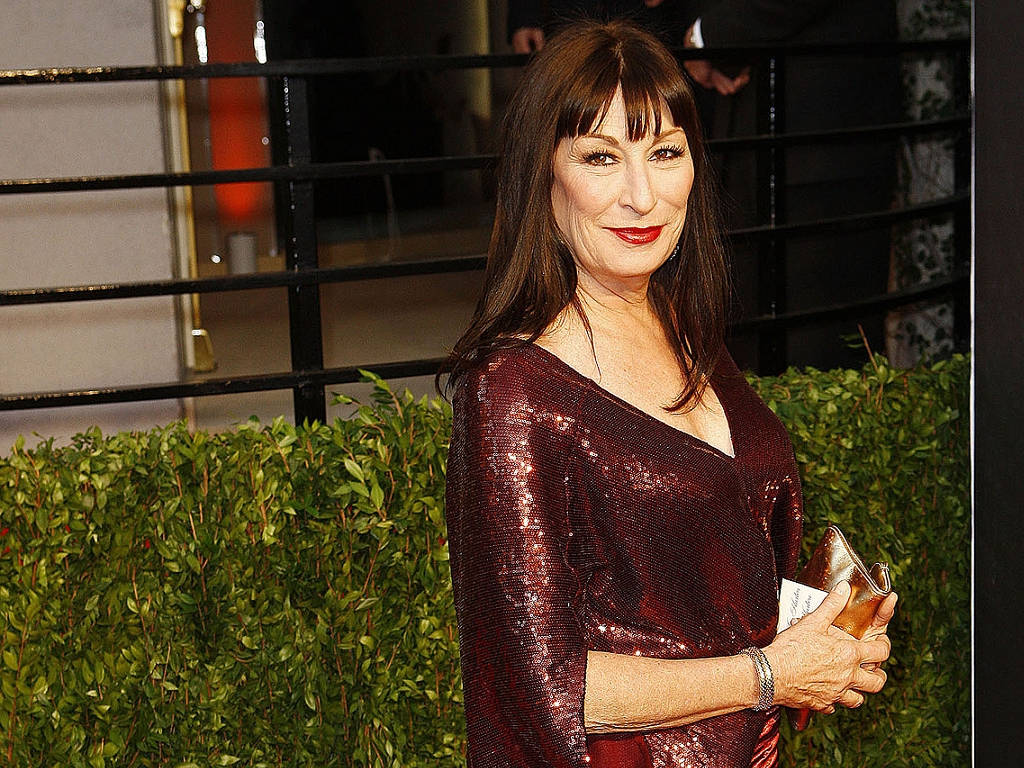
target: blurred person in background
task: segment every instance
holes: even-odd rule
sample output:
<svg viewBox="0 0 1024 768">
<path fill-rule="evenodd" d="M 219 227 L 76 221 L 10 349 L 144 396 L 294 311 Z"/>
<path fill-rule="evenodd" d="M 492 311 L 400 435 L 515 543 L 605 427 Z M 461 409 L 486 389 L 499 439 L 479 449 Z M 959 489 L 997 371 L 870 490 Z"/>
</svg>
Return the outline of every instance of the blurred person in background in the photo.
<svg viewBox="0 0 1024 768">
<path fill-rule="evenodd" d="M 693 19 L 700 7 L 695 0 L 508 0 L 507 28 L 509 41 L 516 53 L 531 53 L 541 49 L 547 37 L 560 26 L 585 18 L 607 20 L 618 18 L 628 18 L 652 31 L 671 37 L 673 33 L 682 31 Z"/>
<path fill-rule="evenodd" d="M 762 44 L 865 44 L 897 39 L 896 9 L 894 0 L 720 0 L 691 7 L 683 44 L 694 48 Z M 837 54 L 787 55 L 780 60 L 777 82 L 782 101 L 774 130 L 778 133 L 814 132 L 900 122 L 903 114 L 897 55 L 859 55 L 855 50 Z M 781 224 L 887 210 L 892 206 L 896 179 L 896 140 L 871 138 L 836 142 L 810 142 L 785 148 L 778 202 Z M 856 300 L 887 291 L 892 236 L 887 226 L 787 239 L 782 267 L 786 285 L 783 312 Z M 691 77 L 716 97 L 702 103 L 702 114 L 712 139 L 765 133 L 763 116 L 767 109 L 749 84 L 751 69 L 691 58 L 684 63 Z M 856 322 L 836 322 L 788 330 L 785 342 L 790 363 L 801 365 L 858 367 L 864 360 L 864 349 L 851 349 L 840 337 L 857 332 Z M 729 226 L 742 227 L 767 223 L 757 217 L 758 162 L 754 151 L 727 151 L 719 163 L 724 190 L 737 205 Z M 749 268 L 737 270 L 738 291 L 744 304 L 756 311 L 756 255 L 739 253 L 739 259 L 749 258 Z M 859 318 L 874 349 L 883 349 L 883 313 Z"/>
</svg>

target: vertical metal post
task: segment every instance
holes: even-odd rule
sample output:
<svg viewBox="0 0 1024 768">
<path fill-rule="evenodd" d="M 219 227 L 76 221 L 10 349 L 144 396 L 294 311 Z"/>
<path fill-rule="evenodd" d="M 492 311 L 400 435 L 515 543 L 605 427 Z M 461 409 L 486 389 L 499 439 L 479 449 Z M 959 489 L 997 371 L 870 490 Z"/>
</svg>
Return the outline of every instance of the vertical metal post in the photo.
<svg viewBox="0 0 1024 768">
<path fill-rule="evenodd" d="M 970 284 L 966 283 L 953 293 L 953 342 L 957 351 L 966 351 L 970 348 L 971 318 Z M 971 219 L 969 206 L 962 206 L 954 213 L 953 252 L 952 259 L 954 268 L 969 266 L 971 250 Z M 957 134 L 954 145 L 954 190 L 971 189 L 971 130 L 965 130 Z M 957 111 L 967 109 L 970 103 L 968 65 L 961 51 L 952 55 L 953 108 Z"/>
<path fill-rule="evenodd" d="M 323 344 L 319 284 L 288 287 L 289 329 L 292 370 L 304 372 L 323 370 Z M 313 185 L 311 180 L 288 182 L 286 195 L 289 216 L 285 216 L 288 270 L 300 272 L 318 269 L 318 258 Z M 307 82 L 304 78 L 287 76 L 281 79 L 284 124 L 289 166 L 308 164 L 311 160 L 311 139 Z M 293 387 L 294 418 L 297 425 L 307 421 L 326 422 L 326 404 L 323 389 L 308 382 Z"/>
<path fill-rule="evenodd" d="M 758 312 L 763 315 L 778 315 L 786 310 L 785 238 L 773 236 L 761 240 L 758 247 Z M 757 153 L 758 221 L 773 226 L 785 222 L 784 198 L 785 194 L 785 166 L 784 147 L 771 146 Z M 783 101 L 784 93 L 783 61 L 775 55 L 770 55 L 758 78 L 758 134 L 778 135 L 784 131 Z M 784 328 L 770 326 L 759 332 L 758 347 L 758 373 L 763 374 L 776 374 L 787 365 L 786 337 Z"/>
</svg>

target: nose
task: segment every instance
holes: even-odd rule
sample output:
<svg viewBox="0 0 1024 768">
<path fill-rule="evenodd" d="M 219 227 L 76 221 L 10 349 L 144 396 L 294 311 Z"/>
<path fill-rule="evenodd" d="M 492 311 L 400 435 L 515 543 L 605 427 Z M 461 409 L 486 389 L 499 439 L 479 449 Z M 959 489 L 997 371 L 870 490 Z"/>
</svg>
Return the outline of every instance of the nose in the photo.
<svg viewBox="0 0 1024 768">
<path fill-rule="evenodd" d="M 645 161 L 625 163 L 623 183 L 619 202 L 624 206 L 630 208 L 641 216 L 650 212 L 656 204 L 656 198 L 650 176 L 650 169 Z"/>
</svg>

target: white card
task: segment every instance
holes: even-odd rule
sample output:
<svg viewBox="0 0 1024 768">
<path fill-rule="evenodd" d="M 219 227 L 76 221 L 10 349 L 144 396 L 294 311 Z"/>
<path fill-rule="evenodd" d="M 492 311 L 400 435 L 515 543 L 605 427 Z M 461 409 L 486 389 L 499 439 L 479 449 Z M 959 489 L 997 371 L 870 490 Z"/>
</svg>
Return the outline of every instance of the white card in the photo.
<svg viewBox="0 0 1024 768">
<path fill-rule="evenodd" d="M 829 593 L 788 579 L 782 579 L 780 593 L 778 633 L 790 626 L 797 620 L 816 609 Z"/>
</svg>

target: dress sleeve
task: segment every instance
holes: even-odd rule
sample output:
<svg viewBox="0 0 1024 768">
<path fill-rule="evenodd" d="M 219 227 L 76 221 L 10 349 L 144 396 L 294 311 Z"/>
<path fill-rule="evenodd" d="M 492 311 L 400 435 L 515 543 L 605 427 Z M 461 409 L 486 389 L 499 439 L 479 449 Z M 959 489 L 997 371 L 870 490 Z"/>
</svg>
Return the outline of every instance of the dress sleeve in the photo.
<svg viewBox="0 0 1024 768">
<path fill-rule="evenodd" d="M 526 382 L 528 374 L 509 375 L 504 369 L 464 374 L 454 394 L 452 439 L 447 472 L 446 511 L 454 597 L 457 614 L 467 726 L 468 768 L 581 768 L 587 764 L 583 703 L 587 649 L 575 611 L 581 586 L 566 557 L 571 536 L 567 512 L 566 476 L 568 420 L 542 407 Z"/>
<path fill-rule="evenodd" d="M 788 450 L 791 457 L 787 463 L 788 471 L 782 479 L 772 514 L 771 525 L 771 535 L 776 562 L 776 571 L 780 578 L 794 578 L 800 556 L 803 516 L 802 490 L 798 466 L 792 454 L 793 449 L 789 445 Z"/>
</svg>

